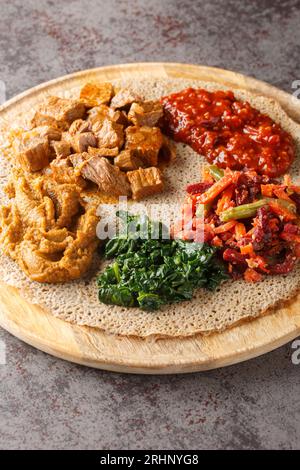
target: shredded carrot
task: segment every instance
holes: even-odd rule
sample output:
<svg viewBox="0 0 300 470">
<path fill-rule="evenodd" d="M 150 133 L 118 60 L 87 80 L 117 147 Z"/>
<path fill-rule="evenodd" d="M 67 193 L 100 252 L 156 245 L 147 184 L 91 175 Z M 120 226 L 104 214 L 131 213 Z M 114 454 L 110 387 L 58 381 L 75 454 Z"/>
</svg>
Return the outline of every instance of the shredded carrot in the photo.
<svg viewBox="0 0 300 470">
<path fill-rule="evenodd" d="M 235 186 L 231 185 L 224 190 L 217 204 L 216 214 L 218 215 L 225 210 L 233 206 L 232 196 L 233 196 L 234 187 Z"/>
<path fill-rule="evenodd" d="M 293 204 L 294 204 L 294 200 L 293 202 L 282 187 L 278 186 L 275 190 L 274 188 L 274 193 L 278 198 L 283 199 Z"/>
<path fill-rule="evenodd" d="M 272 211 L 276 214 L 281 216 L 287 221 L 295 220 L 297 217 L 297 215 L 293 213 L 286 208 L 281 205 L 276 201 L 268 201 L 268 204 Z"/>
<path fill-rule="evenodd" d="M 222 233 L 227 232 L 233 228 L 236 225 L 237 221 L 233 220 L 230 221 L 215 228 L 214 232 L 216 233 L 214 234 L 218 234 Z"/>
<path fill-rule="evenodd" d="M 233 235 L 231 231 L 227 231 L 227 232 L 220 233 L 219 235 L 223 242 L 230 243 L 232 240 L 233 242 L 233 236 L 231 235 Z"/>
<path fill-rule="evenodd" d="M 263 197 L 272 197 L 273 195 L 273 191 L 274 187 L 277 187 L 273 184 L 262 184 L 261 187 L 261 193 Z"/>
<path fill-rule="evenodd" d="M 207 203 L 213 200 L 225 189 L 231 184 L 234 182 L 234 178 L 232 174 L 228 172 L 228 173 L 219 180 L 212 185 L 208 190 L 199 196 L 198 201 L 200 203 Z"/>
<path fill-rule="evenodd" d="M 246 245 L 240 247 L 241 254 L 246 255 L 254 255 L 254 251 L 253 246 L 250 242 L 250 244 Z"/>
<path fill-rule="evenodd" d="M 204 182 L 209 182 L 213 183 L 214 181 L 214 180 L 209 171 L 209 170 L 208 166 L 204 166 L 202 170 L 202 178 Z"/>
<path fill-rule="evenodd" d="M 258 272 L 253 269 L 249 268 L 248 267 L 244 273 L 244 279 L 248 282 L 257 282 L 261 280 L 262 279 L 262 275 L 258 273 Z"/>
<path fill-rule="evenodd" d="M 238 240 L 242 238 L 246 235 L 246 229 L 244 224 L 240 222 L 238 222 L 235 226 L 235 236 L 236 240 Z"/>
</svg>

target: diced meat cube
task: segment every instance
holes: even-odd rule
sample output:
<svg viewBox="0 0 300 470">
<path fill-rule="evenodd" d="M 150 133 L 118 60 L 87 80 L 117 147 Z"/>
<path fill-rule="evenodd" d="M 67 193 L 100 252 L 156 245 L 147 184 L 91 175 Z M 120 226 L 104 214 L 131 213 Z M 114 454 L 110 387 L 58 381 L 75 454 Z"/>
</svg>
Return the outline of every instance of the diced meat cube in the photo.
<svg viewBox="0 0 300 470">
<path fill-rule="evenodd" d="M 70 158 L 66 157 L 67 158 L 59 158 L 59 157 L 50 162 L 50 167 L 52 172 L 52 176 L 55 181 L 62 184 L 65 183 L 81 184 L 81 186 L 87 185 L 82 177 L 78 174 L 74 172 L 74 168 L 71 162 Z"/>
<path fill-rule="evenodd" d="M 124 171 L 128 171 L 135 170 L 141 167 L 144 167 L 144 163 L 141 158 L 139 158 L 134 150 L 123 150 L 114 160 L 114 164 Z"/>
<path fill-rule="evenodd" d="M 164 163 L 169 163 L 175 160 L 176 156 L 176 148 L 175 143 L 170 140 L 169 138 L 164 135 L 163 136 L 163 143 L 161 148 L 159 152 L 159 160 Z"/>
<path fill-rule="evenodd" d="M 61 138 L 61 140 L 67 143 L 72 147 L 73 140 L 73 136 L 68 132 L 63 132 Z"/>
<path fill-rule="evenodd" d="M 62 136 L 61 130 L 55 127 L 46 125 L 45 126 L 41 126 L 37 127 L 31 131 L 32 135 L 37 134 L 41 137 L 47 137 L 49 142 L 53 140 L 57 141 L 61 139 L 61 134 Z"/>
<path fill-rule="evenodd" d="M 68 130 L 69 134 L 74 135 L 77 133 L 80 133 L 87 132 L 91 131 L 91 123 L 82 119 L 78 119 L 74 121 L 73 122 Z"/>
<path fill-rule="evenodd" d="M 55 120 L 57 126 L 64 129 L 68 128 L 73 121 L 84 117 L 86 110 L 85 105 L 81 102 L 73 100 L 58 97 L 54 96 L 50 96 L 45 102 L 40 105 L 34 117 L 32 122 L 37 126 L 45 123 L 45 119 Z"/>
<path fill-rule="evenodd" d="M 88 121 L 94 124 L 97 122 L 101 124 L 103 124 L 104 120 L 108 118 L 108 119 L 122 125 L 126 126 L 128 125 L 128 121 L 126 113 L 124 111 L 114 110 L 109 107 L 105 105 L 99 105 L 101 106 L 94 107 L 88 111 Z"/>
<path fill-rule="evenodd" d="M 128 172 L 127 176 L 131 186 L 132 194 L 133 199 L 138 200 L 151 195 L 161 192 L 164 188 L 164 186 L 161 171 L 156 167 L 149 167 L 151 168 L 141 169 L 141 168 L 137 170 Z"/>
<path fill-rule="evenodd" d="M 129 123 L 128 118 L 125 111 L 123 110 L 115 110 L 115 111 L 110 108 L 109 116 L 108 117 L 113 121 L 126 127 L 130 124 Z"/>
<path fill-rule="evenodd" d="M 142 101 L 142 98 L 136 93 L 129 89 L 125 88 L 118 91 L 112 99 L 110 105 L 112 109 L 120 109 L 124 108 L 129 107 L 132 103 Z"/>
<path fill-rule="evenodd" d="M 105 147 L 97 148 L 90 147 L 88 148 L 88 152 L 91 156 L 94 155 L 104 157 L 110 157 L 114 158 L 115 157 L 119 154 L 119 150 L 118 147 L 110 148 L 103 148 Z"/>
<path fill-rule="evenodd" d="M 16 156 L 17 161 L 22 168 L 26 171 L 33 172 L 40 170 L 49 164 L 49 142 L 47 136 L 42 136 L 34 130 L 32 131 L 26 131 L 21 135 L 20 139 L 14 141 L 14 149 Z"/>
<path fill-rule="evenodd" d="M 69 144 L 67 142 L 63 141 L 55 141 L 51 143 L 51 144 L 54 150 L 56 157 L 61 158 L 65 158 L 71 154 L 71 148 Z"/>
<path fill-rule="evenodd" d="M 162 134 L 159 128 L 155 127 L 150 127 L 144 126 L 140 127 L 136 126 L 130 126 L 125 130 L 126 136 L 126 142 L 125 149 L 135 149 L 137 152 L 139 157 L 145 162 L 146 166 L 156 166 L 158 162 L 158 154 L 163 142 Z"/>
<path fill-rule="evenodd" d="M 147 101 L 140 103 L 134 103 L 132 104 L 128 113 L 128 118 L 134 125 L 139 126 L 144 126 L 153 127 L 157 125 L 159 120 L 163 115 L 163 107 L 159 101 Z"/>
<path fill-rule="evenodd" d="M 61 131 L 55 127 L 45 125 L 37 127 L 29 131 L 25 131 L 21 133 L 19 138 L 14 141 L 14 148 L 16 155 L 17 161 L 24 170 L 32 172 L 41 170 L 48 165 L 50 156 L 50 150 L 49 141 L 59 140 L 61 137 Z"/>
<path fill-rule="evenodd" d="M 108 104 L 110 101 L 113 94 L 113 87 L 111 83 L 107 83 L 87 83 L 81 90 L 80 95 L 80 99 L 84 102 L 86 106 L 91 107 L 97 106 L 101 104 Z"/>
<path fill-rule="evenodd" d="M 81 175 L 85 178 L 95 183 L 99 186 L 100 191 L 116 196 L 124 195 L 129 196 L 131 191 L 126 175 L 119 170 L 116 166 L 110 164 L 108 160 L 105 158 L 97 156 L 93 156 L 87 159 L 85 154 L 78 157 L 71 156 L 72 163 L 77 165 L 80 170 Z"/>
<path fill-rule="evenodd" d="M 103 123 L 105 119 L 109 116 L 110 109 L 108 106 L 104 105 L 99 105 L 88 110 L 88 120 L 92 125 L 96 123 L 97 122 Z"/>
<path fill-rule="evenodd" d="M 72 147 L 75 151 L 75 152 L 79 153 L 87 151 L 89 147 L 96 147 L 97 145 L 97 140 L 95 136 L 92 132 L 85 132 L 81 133 L 78 133 L 73 136 L 71 141 L 72 143 Z"/>
<path fill-rule="evenodd" d="M 73 154 L 69 156 L 69 160 L 72 164 L 75 169 L 80 170 L 80 166 L 87 160 L 92 157 L 91 156 L 91 155 L 86 152 L 81 152 L 83 153 L 79 153 Z"/>
<path fill-rule="evenodd" d="M 98 140 L 98 147 L 112 148 L 116 147 L 121 148 L 124 142 L 124 137 L 123 126 L 114 122 L 109 119 L 105 119 L 103 123 L 95 123 L 92 129 Z"/>
</svg>

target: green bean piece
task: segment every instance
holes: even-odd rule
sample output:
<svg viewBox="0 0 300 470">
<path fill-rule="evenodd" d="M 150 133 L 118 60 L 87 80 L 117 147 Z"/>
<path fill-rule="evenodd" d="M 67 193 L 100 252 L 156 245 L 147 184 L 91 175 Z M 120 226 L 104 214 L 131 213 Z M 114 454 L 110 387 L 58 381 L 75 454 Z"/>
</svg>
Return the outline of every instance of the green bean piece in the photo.
<svg viewBox="0 0 300 470">
<path fill-rule="evenodd" d="M 234 207 L 226 210 L 220 214 L 220 219 L 224 222 L 235 219 L 243 219 L 255 216 L 258 209 L 266 205 L 267 205 L 268 201 L 266 199 L 262 199 L 255 202 Z"/>
<path fill-rule="evenodd" d="M 211 175 L 215 180 L 216 181 L 220 180 L 224 175 L 224 171 L 216 166 L 217 165 L 210 165 L 208 168 Z"/>
</svg>

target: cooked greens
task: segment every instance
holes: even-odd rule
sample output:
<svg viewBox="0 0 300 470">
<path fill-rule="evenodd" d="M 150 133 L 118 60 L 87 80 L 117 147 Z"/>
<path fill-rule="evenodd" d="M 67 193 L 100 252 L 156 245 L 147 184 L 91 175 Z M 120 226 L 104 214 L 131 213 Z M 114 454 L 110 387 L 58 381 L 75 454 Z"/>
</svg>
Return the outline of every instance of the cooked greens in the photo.
<svg viewBox="0 0 300 470">
<path fill-rule="evenodd" d="M 155 310 L 168 303 L 192 299 L 194 288 L 201 287 L 213 290 L 222 280 L 227 278 L 224 268 L 216 256 L 216 248 L 203 244 L 178 240 L 165 239 L 163 235 L 167 228 L 159 222 L 152 222 L 148 218 L 130 215 L 125 212 L 116 213 L 125 223 L 124 230 L 106 243 L 104 251 L 106 259 L 115 258 L 114 262 L 99 275 L 97 282 L 99 290 L 99 300 L 107 304 L 113 304 L 128 307 L 137 306 L 144 310 Z"/>
</svg>

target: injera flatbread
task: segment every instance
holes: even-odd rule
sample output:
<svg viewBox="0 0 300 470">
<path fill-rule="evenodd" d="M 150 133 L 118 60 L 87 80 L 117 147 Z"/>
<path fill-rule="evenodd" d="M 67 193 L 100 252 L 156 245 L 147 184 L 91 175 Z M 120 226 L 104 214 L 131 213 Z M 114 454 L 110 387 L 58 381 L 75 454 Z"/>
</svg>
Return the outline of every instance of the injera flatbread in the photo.
<svg viewBox="0 0 300 470">
<path fill-rule="evenodd" d="M 97 298 L 96 272 L 103 268 L 102 260 L 95 258 L 94 275 L 90 275 L 83 279 L 59 285 L 47 285 L 30 281 L 13 261 L 2 255 L 0 259 L 0 279 L 13 286 L 20 288 L 25 298 L 44 307 L 54 315 L 66 321 L 99 328 L 113 334 L 132 335 L 143 337 L 152 335 L 163 336 L 187 336 L 199 333 L 207 334 L 216 331 L 220 331 L 244 320 L 256 317 L 293 297 L 296 293 L 300 284 L 300 268 L 287 275 L 266 277 L 261 283 L 251 284 L 241 281 L 226 281 L 214 292 L 198 289 L 193 300 L 169 305 L 156 312 L 147 312 L 134 308 L 128 309 L 116 306 L 108 306 L 99 302 Z M 165 172 L 167 183 L 165 193 L 148 199 L 147 205 L 155 203 L 179 204 L 183 199 L 186 184 L 198 181 L 200 176 L 200 168 L 206 161 L 188 147 L 177 143 L 177 159 Z M 208 89 L 227 89 L 219 84 L 195 81 L 164 79 L 146 80 L 127 79 L 113 82 L 118 86 L 128 86 L 141 94 L 147 99 L 155 99 L 174 91 L 178 91 L 188 86 L 201 87 Z M 298 159 L 293 165 L 291 172 L 293 178 L 300 176 L 300 127 L 288 117 L 277 102 L 261 96 L 254 95 L 242 90 L 234 90 L 237 98 L 248 100 L 253 106 L 269 115 L 294 137 L 297 147 Z M 9 167 L 2 154 L 0 161 L 0 174 L 1 198 L 3 197 L 2 188 L 6 181 Z M 73 89 L 67 93 L 62 90 L 61 96 L 77 97 L 79 90 Z"/>
</svg>

